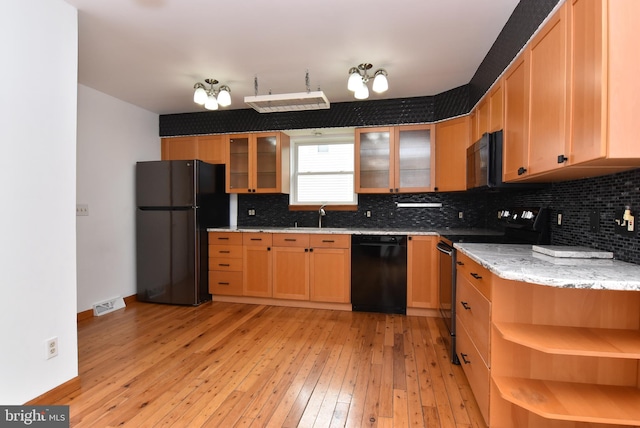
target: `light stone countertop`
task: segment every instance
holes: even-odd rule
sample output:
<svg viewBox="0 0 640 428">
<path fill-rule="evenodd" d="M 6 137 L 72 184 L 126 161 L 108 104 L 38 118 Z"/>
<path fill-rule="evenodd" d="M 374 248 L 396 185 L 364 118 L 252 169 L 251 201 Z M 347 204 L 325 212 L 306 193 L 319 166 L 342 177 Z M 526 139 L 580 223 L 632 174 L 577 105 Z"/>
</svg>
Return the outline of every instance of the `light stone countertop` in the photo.
<svg viewBox="0 0 640 428">
<path fill-rule="evenodd" d="M 614 290 L 640 291 L 640 265 L 609 259 L 587 259 L 557 258 L 532 251 L 532 245 L 506 244 L 455 243 L 454 247 L 498 276 L 505 279 L 563 288 L 576 288 Z"/>
<path fill-rule="evenodd" d="M 502 235 L 502 232 L 489 229 L 484 229 L 474 228 L 470 229 L 458 228 L 454 229 L 444 228 L 346 228 L 322 227 L 324 228 L 313 227 L 283 227 L 261 226 L 228 226 L 230 227 L 208 228 L 207 231 L 212 232 L 253 232 L 276 233 L 310 233 L 333 234 L 366 235 L 422 235 L 426 236 L 457 235 L 498 236 Z"/>
</svg>

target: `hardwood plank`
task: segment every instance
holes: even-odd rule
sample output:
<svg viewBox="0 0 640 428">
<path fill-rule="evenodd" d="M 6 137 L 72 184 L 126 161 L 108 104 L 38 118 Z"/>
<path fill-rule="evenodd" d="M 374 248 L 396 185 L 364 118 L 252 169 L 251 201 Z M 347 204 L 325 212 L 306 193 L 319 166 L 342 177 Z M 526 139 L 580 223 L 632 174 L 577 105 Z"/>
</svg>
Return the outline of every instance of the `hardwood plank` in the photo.
<svg viewBox="0 0 640 428">
<path fill-rule="evenodd" d="M 441 320 L 423 317 L 221 302 L 212 302 L 196 307 L 184 307 L 132 302 L 124 309 L 101 317 L 94 317 L 78 322 L 79 389 L 63 389 L 49 395 L 51 402 L 33 400 L 30 404 L 66 404 L 70 406 L 71 425 L 75 427 L 116 426 L 153 427 L 173 426 L 206 427 L 211 426 L 324 427 L 365 426 L 486 428 L 461 369 L 446 361 Z M 451 403 L 464 404 L 454 411 Z"/>
</svg>

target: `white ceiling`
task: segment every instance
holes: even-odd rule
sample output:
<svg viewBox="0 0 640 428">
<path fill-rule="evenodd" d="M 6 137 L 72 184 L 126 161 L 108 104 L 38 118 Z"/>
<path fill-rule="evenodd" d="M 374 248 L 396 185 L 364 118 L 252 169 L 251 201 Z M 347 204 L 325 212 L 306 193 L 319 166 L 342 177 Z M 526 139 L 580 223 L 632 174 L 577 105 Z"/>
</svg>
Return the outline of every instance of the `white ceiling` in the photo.
<svg viewBox="0 0 640 428">
<path fill-rule="evenodd" d="M 311 90 L 322 89 L 332 103 L 355 100 L 346 87 L 349 68 L 363 62 L 373 63 L 373 70 L 384 68 L 388 71 L 389 90 L 382 95 L 371 92 L 370 100 L 434 95 L 469 82 L 517 4 L 517 0 L 150 0 L 65 0 L 79 10 L 79 83 L 158 114 L 204 111 L 192 101 L 194 83 L 213 78 L 231 87 L 232 109 L 248 108 L 243 97 L 254 95 L 254 76 L 258 77 L 259 95 L 302 92 L 306 91 L 305 72 L 309 71 Z"/>
</svg>

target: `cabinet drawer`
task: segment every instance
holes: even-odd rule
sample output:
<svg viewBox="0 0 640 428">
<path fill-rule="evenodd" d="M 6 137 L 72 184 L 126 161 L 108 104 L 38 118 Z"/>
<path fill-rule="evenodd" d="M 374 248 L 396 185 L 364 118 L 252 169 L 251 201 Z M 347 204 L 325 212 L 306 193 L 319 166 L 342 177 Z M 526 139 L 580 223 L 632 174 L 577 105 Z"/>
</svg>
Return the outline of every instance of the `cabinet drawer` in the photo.
<svg viewBox="0 0 640 428">
<path fill-rule="evenodd" d="M 212 271 L 214 270 L 219 271 L 242 271 L 243 263 L 243 258 L 231 258 L 213 257 L 209 257 L 209 270 Z"/>
<path fill-rule="evenodd" d="M 285 233 L 280 234 L 273 234 L 273 246 L 278 247 L 300 247 L 309 248 L 309 234 Z"/>
<path fill-rule="evenodd" d="M 251 232 L 244 232 L 242 237 L 243 241 L 243 245 L 248 246 L 272 246 L 272 242 L 273 238 L 271 233 Z"/>
<path fill-rule="evenodd" d="M 209 271 L 209 292 L 215 296 L 216 294 L 221 295 L 227 295 L 242 296 L 243 292 L 242 281 L 242 271 L 235 272 L 213 271 Z"/>
<path fill-rule="evenodd" d="M 241 245 L 231 245 L 227 246 L 223 245 L 209 245 L 209 258 L 219 257 L 228 258 L 240 258 L 241 260 L 243 254 Z"/>
<path fill-rule="evenodd" d="M 487 366 L 483 362 L 479 354 L 462 323 L 458 322 L 456 334 L 456 346 L 457 352 L 460 362 L 483 417 L 486 423 L 488 423 L 489 407 L 490 372 Z"/>
<path fill-rule="evenodd" d="M 350 248 L 351 236 L 349 235 L 321 234 L 310 234 L 309 239 L 310 247 L 315 248 Z"/>
<path fill-rule="evenodd" d="M 242 245 L 242 233 L 236 232 L 208 232 L 209 245 Z"/>
<path fill-rule="evenodd" d="M 490 321 L 490 302 L 472 285 L 464 278 L 458 277 L 457 281 L 456 298 L 456 308 L 457 320 L 461 321 L 456 324 L 456 327 L 463 323 L 471 339 L 475 344 L 485 363 L 489 366 L 489 343 Z"/>
<path fill-rule="evenodd" d="M 459 251 L 456 253 L 457 257 L 457 276 L 465 278 L 472 284 L 489 300 L 491 300 L 491 284 L 492 276 L 491 272 L 474 261 L 464 254 Z"/>
</svg>

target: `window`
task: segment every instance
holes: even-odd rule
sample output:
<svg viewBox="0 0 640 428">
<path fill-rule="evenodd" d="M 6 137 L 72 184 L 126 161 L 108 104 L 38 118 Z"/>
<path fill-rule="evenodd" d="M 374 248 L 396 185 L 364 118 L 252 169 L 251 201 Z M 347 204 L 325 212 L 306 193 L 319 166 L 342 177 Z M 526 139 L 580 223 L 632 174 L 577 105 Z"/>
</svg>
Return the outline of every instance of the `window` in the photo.
<svg viewBox="0 0 640 428">
<path fill-rule="evenodd" d="M 306 136 L 292 137 L 292 167 L 291 178 L 292 190 L 290 196 L 290 205 L 316 205 L 320 204 L 337 205 L 357 205 L 357 197 L 354 191 L 354 133 L 323 136 Z"/>
</svg>

